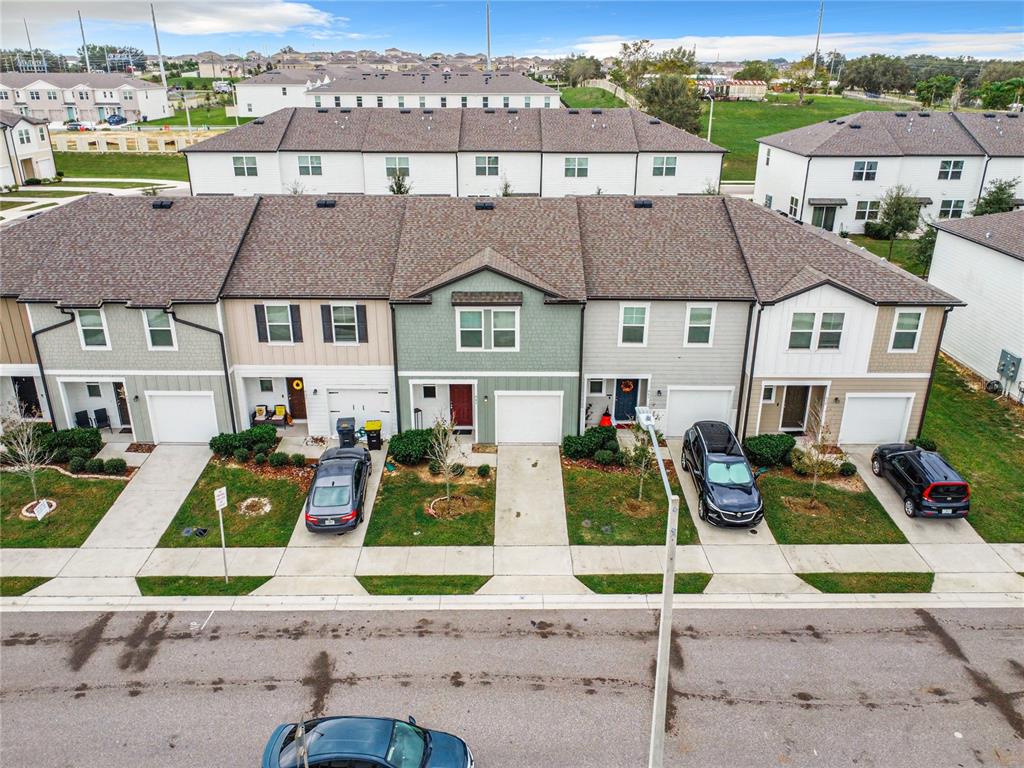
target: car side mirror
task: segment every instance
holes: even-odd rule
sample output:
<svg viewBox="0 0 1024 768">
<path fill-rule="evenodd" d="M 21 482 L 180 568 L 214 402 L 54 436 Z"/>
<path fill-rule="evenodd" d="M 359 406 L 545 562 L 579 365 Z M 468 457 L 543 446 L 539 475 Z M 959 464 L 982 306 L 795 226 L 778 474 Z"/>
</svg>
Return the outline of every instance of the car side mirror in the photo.
<svg viewBox="0 0 1024 768">
<path fill-rule="evenodd" d="M 416 720 L 411 714 L 408 717 L 408 719 L 409 723 L 413 725 L 417 725 Z"/>
</svg>

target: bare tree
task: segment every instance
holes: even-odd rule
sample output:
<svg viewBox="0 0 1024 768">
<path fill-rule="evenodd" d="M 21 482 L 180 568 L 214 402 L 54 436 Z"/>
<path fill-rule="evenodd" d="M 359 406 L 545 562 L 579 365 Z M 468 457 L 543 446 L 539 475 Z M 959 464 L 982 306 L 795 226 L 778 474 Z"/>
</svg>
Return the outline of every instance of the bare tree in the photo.
<svg viewBox="0 0 1024 768">
<path fill-rule="evenodd" d="M 39 500 L 36 477 L 39 471 L 52 462 L 54 453 L 48 444 L 38 422 L 25 420 L 14 405 L 9 404 L 3 409 L 2 417 L 4 456 L 4 463 L 10 466 L 13 471 L 28 478 L 32 489 L 33 502 Z"/>
<path fill-rule="evenodd" d="M 644 481 L 652 471 L 654 459 L 654 452 L 648 432 L 638 424 L 634 424 L 631 430 L 634 438 L 634 444 L 624 451 L 627 466 L 637 471 L 639 478 L 638 500 L 642 501 Z"/>
<path fill-rule="evenodd" d="M 827 424 L 824 420 L 824 407 L 823 402 L 814 402 L 809 409 L 809 417 L 812 423 L 818 424 L 816 436 L 807 449 L 807 457 L 812 478 L 811 500 L 810 505 L 815 508 L 818 502 L 817 493 L 819 478 L 832 462 L 829 451 L 831 447 L 831 432 Z"/>
<path fill-rule="evenodd" d="M 291 184 L 288 188 L 288 193 L 295 196 L 301 195 L 305 192 L 305 188 L 301 181 L 295 180 Z"/>
<path fill-rule="evenodd" d="M 453 468 L 456 463 L 454 454 L 457 448 L 456 429 L 454 418 L 446 419 L 442 416 L 438 416 L 431 429 L 430 443 L 427 453 L 428 459 L 440 468 L 445 484 L 445 495 L 444 500 L 450 501 L 451 497 L 450 485 L 453 474 Z"/>
<path fill-rule="evenodd" d="M 394 195 L 405 195 L 410 193 L 411 189 L 411 181 L 410 183 L 405 175 L 397 174 L 391 178 L 392 180 L 389 185 L 389 191 Z"/>
</svg>

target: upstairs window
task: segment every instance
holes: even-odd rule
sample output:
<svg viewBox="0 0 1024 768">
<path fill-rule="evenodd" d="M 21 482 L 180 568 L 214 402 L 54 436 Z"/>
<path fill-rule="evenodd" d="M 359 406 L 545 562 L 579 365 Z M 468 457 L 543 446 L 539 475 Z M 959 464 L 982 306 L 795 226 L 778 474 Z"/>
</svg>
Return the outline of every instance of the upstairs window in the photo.
<svg viewBox="0 0 1024 768">
<path fill-rule="evenodd" d="M 897 311 L 893 324 L 889 352 L 917 352 L 922 315 L 922 311 Z"/>
<path fill-rule="evenodd" d="M 409 157 L 386 157 L 385 161 L 387 177 L 392 178 L 399 176 L 404 177 L 409 177 Z"/>
<path fill-rule="evenodd" d="M 792 315 L 788 349 L 793 350 L 810 350 L 816 348 L 820 350 L 838 350 L 840 347 L 845 318 L 845 313 L 837 312 L 825 312 L 820 314 L 813 312 L 797 312 Z"/>
<path fill-rule="evenodd" d="M 161 309 L 148 309 L 143 311 L 144 322 L 146 331 L 147 345 L 150 350 L 172 350 L 176 348 L 176 338 L 171 316 Z"/>
<path fill-rule="evenodd" d="M 531 106 L 531 97 L 529 96 L 525 96 L 524 99 L 524 107 L 526 108 L 530 108 Z"/>
<path fill-rule="evenodd" d="M 27 93 L 29 93 L 29 100 L 36 101 L 40 100 L 40 92 L 36 90 L 31 90 Z"/>
<path fill-rule="evenodd" d="M 566 157 L 564 163 L 564 177 L 571 177 L 582 178 L 588 176 L 588 158 L 584 157 Z"/>
<path fill-rule="evenodd" d="M 480 176 L 497 176 L 499 172 L 499 160 L 497 156 L 477 156 L 475 159 L 475 175 Z"/>
<path fill-rule="evenodd" d="M 440 96 L 440 107 L 443 108 L 447 108 L 448 104 L 447 103 L 447 98 L 446 96 L 442 96 L 441 98 Z"/>
<path fill-rule="evenodd" d="M 426 107 L 426 97 L 424 96 L 420 96 L 418 100 L 419 106 L 421 109 Z"/>
<path fill-rule="evenodd" d="M 764 206 L 770 209 L 772 208 L 773 200 L 773 196 L 769 194 L 766 194 L 764 200 Z"/>
<path fill-rule="evenodd" d="M 43 126 L 38 128 L 40 142 L 44 144 L 46 143 L 46 130 Z"/>
<path fill-rule="evenodd" d="M 282 87 L 281 90 L 282 95 L 286 96 L 287 94 L 287 87 Z"/>
<path fill-rule="evenodd" d="M 877 168 L 877 161 L 855 161 L 854 163 L 852 179 L 855 181 L 875 181 Z"/>
<path fill-rule="evenodd" d="M 690 305 L 687 310 L 687 324 L 684 346 L 711 346 L 712 342 L 715 310 L 715 305 Z"/>
<path fill-rule="evenodd" d="M 461 108 L 467 108 L 468 106 L 468 97 L 466 96 L 462 96 L 461 99 Z"/>
<path fill-rule="evenodd" d="M 619 345 L 635 345 L 642 346 L 646 344 L 647 316 L 648 309 L 647 305 L 629 305 L 623 304 L 620 311 L 620 322 Z"/>
<path fill-rule="evenodd" d="M 492 333 L 492 349 L 500 349 L 515 350 L 518 346 L 518 311 L 514 309 L 502 310 L 495 309 L 491 311 Z"/>
<path fill-rule="evenodd" d="M 653 158 L 653 176 L 669 176 L 674 177 L 676 174 L 676 168 L 677 158 L 673 156 L 657 157 Z"/>
<path fill-rule="evenodd" d="M 378 108 L 382 108 L 384 105 L 384 100 L 383 96 L 379 95 L 376 98 L 376 104 Z"/>
<path fill-rule="evenodd" d="M 50 100 L 56 101 L 58 97 L 57 91 L 53 90 L 47 90 L 47 99 Z"/>
<path fill-rule="evenodd" d="M 546 108 L 550 108 L 551 106 L 551 99 L 549 96 L 545 96 L 544 99 L 544 107 Z"/>
<path fill-rule="evenodd" d="M 267 335 L 270 343 L 293 343 L 291 312 L 288 305 L 265 305 Z"/>
<path fill-rule="evenodd" d="M 104 313 L 101 309 L 81 309 L 76 312 L 81 344 L 83 349 L 110 349 L 109 341 Z"/>
<path fill-rule="evenodd" d="M 31 134 L 29 129 L 18 129 L 18 143 L 23 145 L 31 143 Z"/>
<path fill-rule="evenodd" d="M 457 314 L 458 328 L 458 350 L 483 349 L 483 310 L 459 310 Z"/>
<path fill-rule="evenodd" d="M 0 100 L 9 100 L 9 91 L 5 90 L 0 90 Z"/>
<path fill-rule="evenodd" d="M 880 201 L 858 201 L 855 213 L 855 220 L 863 220 L 874 221 L 878 219 L 880 210 Z"/>
<path fill-rule="evenodd" d="M 508 96 L 504 96 L 503 99 L 503 108 L 509 108 L 510 106 L 510 97 Z"/>
<path fill-rule="evenodd" d="M 321 100 L 321 96 L 317 95 L 315 96 L 314 97 L 314 106 L 318 108 L 322 106 Z"/>
<path fill-rule="evenodd" d="M 298 156 L 298 168 L 300 176 L 309 176 L 313 175 L 318 176 L 322 176 L 321 156 Z"/>
<path fill-rule="evenodd" d="M 940 219 L 958 219 L 963 216 L 964 200 L 942 200 L 940 205 L 939 216 Z"/>
<path fill-rule="evenodd" d="M 405 106 L 405 100 L 404 96 L 398 96 L 398 107 L 400 108 L 404 108 Z"/>
<path fill-rule="evenodd" d="M 356 107 L 359 108 L 363 107 L 363 96 L 356 96 Z M 336 97 L 336 106 L 340 106 L 340 97 Z"/>
<path fill-rule="evenodd" d="M 765 159 L 765 165 L 767 168 L 770 164 L 771 156 L 771 148 L 766 148 Z"/>
<path fill-rule="evenodd" d="M 357 343 L 358 339 L 357 328 L 356 310 L 355 305 L 332 305 L 332 312 L 333 330 L 335 343 Z"/>
<path fill-rule="evenodd" d="M 830 312 L 822 313 L 819 329 L 817 348 L 822 349 L 839 350 L 841 339 L 844 322 L 844 313 Z"/>
<path fill-rule="evenodd" d="M 483 96 L 482 99 L 482 107 L 484 108 L 488 108 L 489 106 L 489 97 L 487 96 Z"/>
<path fill-rule="evenodd" d="M 964 166 L 964 160 L 941 160 L 938 176 L 938 180 L 957 180 L 961 179 Z"/>
<path fill-rule="evenodd" d="M 236 156 L 232 158 L 234 173 L 235 177 L 248 176 L 258 176 L 255 156 Z"/>
<path fill-rule="evenodd" d="M 799 198 L 791 196 L 789 202 L 788 213 L 790 217 L 796 218 L 798 214 L 799 208 Z"/>
</svg>

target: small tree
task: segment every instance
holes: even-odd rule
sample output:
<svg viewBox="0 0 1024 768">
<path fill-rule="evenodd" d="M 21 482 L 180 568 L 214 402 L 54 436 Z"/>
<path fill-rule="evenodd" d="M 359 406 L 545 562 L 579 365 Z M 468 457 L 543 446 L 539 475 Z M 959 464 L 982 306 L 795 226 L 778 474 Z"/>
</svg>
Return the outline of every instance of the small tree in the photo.
<svg viewBox="0 0 1024 768">
<path fill-rule="evenodd" d="M 638 500 L 642 501 L 644 481 L 652 471 L 655 456 L 649 434 L 646 429 L 635 423 L 632 427 L 632 432 L 634 439 L 634 445 L 623 451 L 627 466 L 637 471 L 639 478 Z"/>
<path fill-rule="evenodd" d="M 826 462 L 830 462 L 829 451 L 831 444 L 831 432 L 824 420 L 824 408 L 823 401 L 810 405 L 809 414 L 811 421 L 819 425 L 816 437 L 807 450 L 807 457 L 812 478 L 811 499 L 810 505 L 815 508 L 818 504 L 817 491 L 820 476 L 825 466 Z"/>
<path fill-rule="evenodd" d="M 895 239 L 916 229 L 918 225 L 920 216 L 920 208 L 918 202 L 911 197 L 909 188 L 903 185 L 895 185 L 886 192 L 881 202 L 879 217 L 879 221 L 890 241 L 887 258 L 891 259 Z"/>
<path fill-rule="evenodd" d="M 931 226 L 926 226 L 924 233 L 914 242 L 914 254 L 917 261 L 921 266 L 921 271 L 923 275 L 927 275 L 930 270 L 930 265 L 932 258 L 936 241 L 937 231 Z"/>
<path fill-rule="evenodd" d="M 408 195 L 411 189 L 411 184 L 405 175 L 397 174 L 393 176 L 389 186 L 389 191 L 394 195 Z"/>
<path fill-rule="evenodd" d="M 427 453 L 428 459 L 440 469 L 445 483 L 445 495 L 444 500 L 450 501 L 451 497 L 450 485 L 453 474 L 453 467 L 456 462 L 454 455 L 457 448 L 457 441 L 455 431 L 456 425 L 453 417 L 446 419 L 442 416 L 438 416 L 431 429 L 430 441 Z"/>
<path fill-rule="evenodd" d="M 807 91 L 812 89 L 815 83 L 818 78 L 811 62 L 803 61 L 795 64 L 791 67 L 788 73 L 791 80 L 792 88 L 798 92 L 798 102 L 801 106 L 804 102 L 804 97 Z"/>
<path fill-rule="evenodd" d="M 983 195 L 978 200 L 971 214 L 975 216 L 1012 211 L 1014 207 L 1015 189 L 1019 182 L 1020 178 L 993 180 L 987 187 Z"/>
<path fill-rule="evenodd" d="M 295 196 L 302 195 L 305 191 L 304 186 L 301 181 L 296 180 L 292 182 L 288 189 L 288 193 Z"/>
<path fill-rule="evenodd" d="M 645 109 L 665 122 L 696 135 L 700 129 L 700 103 L 696 95 L 692 80 L 678 74 L 660 75 L 643 89 L 640 95 Z"/>
<path fill-rule="evenodd" d="M 513 193 L 511 185 L 508 180 L 507 177 L 503 177 L 502 182 L 501 189 L 500 193 L 502 197 L 511 197 Z"/>
<path fill-rule="evenodd" d="M 40 423 L 25 420 L 14 405 L 9 405 L 4 408 L 2 416 L 4 455 L 4 462 L 12 467 L 13 471 L 26 477 L 30 483 L 34 502 L 39 500 L 36 477 L 39 471 L 52 462 L 54 453 L 45 437 L 45 433 Z"/>
</svg>

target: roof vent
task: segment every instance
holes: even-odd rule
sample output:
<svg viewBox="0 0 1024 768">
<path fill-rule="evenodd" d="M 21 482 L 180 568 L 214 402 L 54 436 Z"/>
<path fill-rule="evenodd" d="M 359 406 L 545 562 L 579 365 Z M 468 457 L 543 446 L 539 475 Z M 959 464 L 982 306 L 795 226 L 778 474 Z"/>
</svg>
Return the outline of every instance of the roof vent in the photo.
<svg viewBox="0 0 1024 768">
<path fill-rule="evenodd" d="M 1008 113 L 1007 112 L 1006 117 L 1011 119 L 1015 119 L 1019 118 L 1019 113 Z"/>
<path fill-rule="evenodd" d="M 252 121 L 252 124 L 257 125 L 263 125 L 265 120 L 261 119 L 256 119 Z"/>
<path fill-rule="evenodd" d="M 854 123 L 851 123 L 849 127 L 852 129 L 860 129 L 862 125 Z"/>
<path fill-rule="evenodd" d="M 836 123 L 836 119 L 834 118 L 828 120 L 828 123 Z"/>
<path fill-rule="evenodd" d="M 489 108 L 484 110 L 485 114 L 495 114 L 495 109 Z"/>
<path fill-rule="evenodd" d="M 901 112 L 897 111 L 899 112 L 895 112 L 895 116 L 898 117 L 907 117 L 907 112 Z"/>
<path fill-rule="evenodd" d="M 984 119 L 985 118 L 994 118 L 996 117 L 995 113 L 989 112 L 987 112 L 983 114 Z"/>
<path fill-rule="evenodd" d="M 325 108 L 318 108 L 317 111 L 319 113 L 327 113 L 329 109 Z"/>
<path fill-rule="evenodd" d="M 837 125 L 841 125 L 845 124 L 845 120 L 837 120 L 836 123 Z"/>
<path fill-rule="evenodd" d="M 518 109 L 514 108 L 512 108 L 507 110 L 508 114 L 518 114 Z"/>
<path fill-rule="evenodd" d="M 930 117 L 931 113 L 926 111 L 922 111 L 917 114 L 921 117 Z"/>
<path fill-rule="evenodd" d="M 600 109 L 595 108 L 591 110 L 591 114 L 601 114 L 604 112 Z"/>
<path fill-rule="evenodd" d="M 569 109 L 568 112 L 568 114 L 574 114 L 572 115 L 579 114 L 579 110 L 577 109 Z"/>
<path fill-rule="evenodd" d="M 433 109 L 424 109 L 422 114 L 428 115 L 432 115 L 434 111 Z"/>
<path fill-rule="evenodd" d="M 474 203 L 475 210 L 495 210 L 495 203 L 488 201 L 482 201 Z"/>
<path fill-rule="evenodd" d="M 634 199 L 633 203 L 633 207 L 637 209 L 649 209 L 653 208 L 653 201 L 650 199 Z"/>
<path fill-rule="evenodd" d="M 647 122 L 652 125 L 657 125 L 661 124 L 661 120 L 656 118 L 652 118 Z"/>
<path fill-rule="evenodd" d="M 410 114 L 412 110 L 408 109 L 400 109 L 400 114 Z"/>
<path fill-rule="evenodd" d="M 336 200 L 332 199 L 318 199 L 316 202 L 316 208 L 334 208 L 336 205 Z"/>
<path fill-rule="evenodd" d="M 156 200 L 152 202 L 152 209 L 170 209 L 173 204 L 173 200 L 160 199 L 162 200 Z"/>
<path fill-rule="evenodd" d="M 349 108 L 343 108 L 338 110 L 340 113 L 345 114 L 351 113 L 351 109 Z"/>
</svg>

